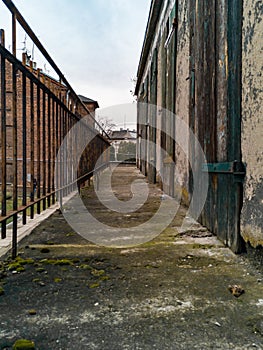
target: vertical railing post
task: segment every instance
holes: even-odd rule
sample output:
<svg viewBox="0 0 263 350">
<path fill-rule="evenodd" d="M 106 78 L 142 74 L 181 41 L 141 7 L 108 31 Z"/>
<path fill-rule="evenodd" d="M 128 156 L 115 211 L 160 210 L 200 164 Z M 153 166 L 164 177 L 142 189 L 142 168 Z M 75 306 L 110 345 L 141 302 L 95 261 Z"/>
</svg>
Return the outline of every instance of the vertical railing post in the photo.
<svg viewBox="0 0 263 350">
<path fill-rule="evenodd" d="M 14 12 L 12 15 L 12 51 L 14 56 L 16 57 L 16 19 L 17 21 L 16 16 Z"/>
<path fill-rule="evenodd" d="M 52 192 L 54 192 L 55 189 L 54 183 L 55 179 L 54 175 L 55 173 L 55 163 L 56 155 L 55 132 L 55 105 L 54 98 L 52 98 L 52 108 L 51 127 L 51 131 L 52 131 L 50 143 L 51 143 L 52 152 L 51 171 L 51 188 Z M 55 197 L 54 193 L 52 195 L 52 204 L 56 203 L 55 202 Z"/>
<path fill-rule="evenodd" d="M 48 101 L 47 122 L 47 132 L 48 150 L 48 156 L 47 154 L 48 160 L 47 159 L 48 164 L 47 169 L 48 170 L 47 179 L 47 186 L 48 198 L 47 197 L 48 207 L 50 207 L 51 203 L 50 199 L 51 185 L 51 143 L 51 100 L 49 92 L 48 94 Z"/>
<path fill-rule="evenodd" d="M 1 204 L 2 204 L 1 211 L 1 216 L 6 216 L 6 62 L 5 57 L 1 54 L 1 146 L 2 150 L 1 155 L 2 156 L 1 163 L 1 179 L 2 183 Z M 1 226 L 2 230 L 1 231 L 1 235 L 2 239 L 6 238 L 6 222 L 4 219 Z"/>
<path fill-rule="evenodd" d="M 13 64 L 12 71 L 12 88 L 13 92 L 12 97 L 12 103 L 13 125 L 13 209 L 16 213 L 18 206 L 18 187 L 17 164 L 17 110 L 17 76 L 18 72 L 17 68 L 15 64 Z M 12 258 L 15 258 L 17 253 L 17 217 L 19 216 L 15 213 L 13 217 L 13 224 L 12 247 Z"/>
<path fill-rule="evenodd" d="M 36 182 L 35 175 L 35 155 L 34 157 L 35 149 L 35 127 L 34 122 L 35 118 L 34 113 L 34 85 L 32 80 L 30 83 L 30 104 L 31 112 L 30 127 L 31 133 L 30 131 L 31 145 L 31 195 L 31 202 L 34 202 L 36 186 L 35 180 Z M 30 216 L 32 220 L 34 217 L 34 205 L 32 205 L 30 211 L 31 211 Z"/>
<path fill-rule="evenodd" d="M 40 214 L 41 210 L 41 204 L 39 200 L 41 195 L 41 133 L 40 129 L 41 123 L 41 114 L 40 103 L 41 105 L 40 96 L 40 87 L 38 84 L 37 89 L 37 196 L 38 200 L 37 205 L 37 214 Z"/>
<path fill-rule="evenodd" d="M 46 193 L 46 94 L 44 90 L 42 92 L 42 137 L 42 172 L 43 176 L 42 187 L 43 202 L 42 200 L 43 210 L 47 209 L 46 208 L 46 197 L 45 199 Z"/>
<path fill-rule="evenodd" d="M 56 159 L 57 165 L 56 163 L 57 168 L 56 171 L 57 169 L 55 176 L 56 174 L 56 191 L 57 189 L 58 191 L 58 169 L 59 165 L 58 162 L 58 158 L 59 140 L 59 109 L 58 102 L 56 102 L 55 107 L 55 149 Z M 59 192 L 57 191 L 56 193 L 56 199 L 58 202 L 59 198 Z"/>
<path fill-rule="evenodd" d="M 27 205 L 27 95 L 26 80 L 26 76 L 23 72 L 22 77 L 22 178 L 23 176 L 22 183 L 23 181 L 22 190 L 22 205 L 25 206 Z M 27 220 L 26 219 L 26 209 L 24 209 L 23 212 L 23 224 L 25 225 Z"/>
</svg>

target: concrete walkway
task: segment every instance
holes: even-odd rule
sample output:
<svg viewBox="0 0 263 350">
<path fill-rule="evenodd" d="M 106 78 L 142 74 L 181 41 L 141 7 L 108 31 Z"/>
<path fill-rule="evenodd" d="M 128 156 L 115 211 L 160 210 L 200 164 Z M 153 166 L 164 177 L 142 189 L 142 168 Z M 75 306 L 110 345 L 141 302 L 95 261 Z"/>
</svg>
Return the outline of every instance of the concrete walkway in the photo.
<svg viewBox="0 0 263 350">
<path fill-rule="evenodd" d="M 179 229 L 188 210 L 179 206 L 176 216 L 163 232 L 150 241 L 146 231 L 147 239 L 143 244 L 125 247 L 126 228 L 148 222 L 163 202 L 169 201 L 155 185 L 149 185 L 149 194 L 144 206 L 133 212 L 120 213 L 101 205 L 92 187 L 82 190 L 83 201 L 88 209 L 105 226 L 113 226 L 118 240 L 109 240 L 111 246 L 106 247 L 98 246 L 79 235 L 68 225 L 60 211 L 56 211 L 49 219 L 44 221 L 28 236 L 22 240 L 19 246 L 20 255 L 16 262 L 4 258 L 0 263 L 0 284 L 4 291 L 0 297 L 0 349 L 11 349 L 16 339 L 25 338 L 34 341 L 36 349 L 47 350 L 97 349 L 102 350 L 117 350 L 130 349 L 134 350 L 219 349 L 263 349 L 263 278 L 259 271 L 243 256 L 236 256 L 204 228 L 196 223 L 186 230 Z M 131 182 L 143 178 L 134 167 L 123 167 L 116 170 L 111 183 L 114 195 L 125 203 L 132 199 Z M 86 223 L 86 232 L 94 238 L 93 228 Z M 97 233 L 105 241 L 106 236 L 101 225 Z M 72 202 L 63 208 L 68 213 L 72 208 Z M 73 216 L 77 217 L 80 212 L 78 208 Z M 122 247 L 113 248 L 115 242 Z"/>
</svg>

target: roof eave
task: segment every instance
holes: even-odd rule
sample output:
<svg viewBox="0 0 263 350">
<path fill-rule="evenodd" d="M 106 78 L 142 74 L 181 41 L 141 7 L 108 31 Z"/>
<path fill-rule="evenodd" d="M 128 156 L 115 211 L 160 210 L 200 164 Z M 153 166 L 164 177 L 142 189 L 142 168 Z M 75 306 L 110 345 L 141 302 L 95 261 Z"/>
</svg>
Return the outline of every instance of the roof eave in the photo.
<svg viewBox="0 0 263 350">
<path fill-rule="evenodd" d="M 135 90 L 135 95 L 138 96 L 140 86 L 144 71 L 147 60 L 151 46 L 152 40 L 154 36 L 155 32 L 155 30 L 159 17 L 160 12 L 163 4 L 163 0 L 152 0 L 151 6 L 146 29 L 143 46 L 140 58 L 137 74 L 137 80 Z"/>
<path fill-rule="evenodd" d="M 98 108 L 99 108 L 99 106 L 98 101 L 96 101 L 86 97 L 87 96 L 79 95 L 78 95 L 82 102 L 82 103 L 87 104 L 93 104 L 95 105 L 95 109 Z"/>
</svg>

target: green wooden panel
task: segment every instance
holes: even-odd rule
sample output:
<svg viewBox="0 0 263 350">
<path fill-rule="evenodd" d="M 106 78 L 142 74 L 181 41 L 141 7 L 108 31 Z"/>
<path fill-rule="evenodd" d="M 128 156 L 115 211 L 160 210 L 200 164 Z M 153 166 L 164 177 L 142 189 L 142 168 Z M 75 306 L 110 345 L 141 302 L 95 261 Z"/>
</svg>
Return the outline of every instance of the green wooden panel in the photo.
<svg viewBox="0 0 263 350">
<path fill-rule="evenodd" d="M 242 19 L 242 1 L 236 0 L 203 0 L 190 0 L 189 4 L 190 24 L 190 61 L 189 76 L 191 80 L 190 87 L 190 108 L 189 115 L 190 127 L 195 131 L 207 157 L 208 163 L 204 165 L 202 170 L 209 173 L 209 187 L 207 199 L 204 209 L 200 217 L 201 222 L 213 232 L 235 252 L 241 252 L 243 248 L 243 243 L 240 233 L 240 215 L 242 199 L 242 183 L 245 173 L 245 168 L 242 163 L 240 147 L 241 139 L 241 59 Z M 217 162 L 217 151 L 225 148 L 219 144 L 221 138 L 217 136 L 217 117 L 225 118 L 225 115 L 219 115 L 220 108 L 217 104 L 217 94 L 224 92 L 228 101 L 227 120 L 224 125 L 224 134 L 228 136 L 227 155 L 223 158 L 221 152 L 220 157 L 224 162 Z M 225 47 L 223 40 L 227 40 L 228 53 L 228 62 L 229 72 L 228 77 L 217 77 L 218 69 L 218 42 Z M 194 147 L 190 146 L 190 156 L 195 159 Z M 225 79 L 220 81 L 220 89 L 217 90 L 217 79 Z M 223 13 L 219 12 L 220 4 L 225 7 Z M 192 184 L 193 188 L 200 184 Z M 227 28 L 227 39 L 225 33 Z"/>
<path fill-rule="evenodd" d="M 237 0 L 228 0 L 228 65 L 229 69 L 228 78 L 228 108 L 229 130 L 229 136 L 228 151 L 229 159 L 241 161 L 241 98 L 242 94 L 241 90 L 242 86 L 241 80 L 242 50 L 242 23 L 243 1 Z"/>
<path fill-rule="evenodd" d="M 229 160 L 236 160 L 241 162 L 241 95 L 242 97 L 241 88 L 241 67 L 242 61 L 241 57 L 242 53 L 242 21 L 243 1 L 237 0 L 228 0 L 228 65 L 229 69 L 228 78 L 228 119 L 229 131 L 228 154 Z M 244 243 L 240 233 L 240 216 L 243 190 L 242 187 L 242 183 L 238 182 L 236 177 L 232 176 L 230 180 L 231 182 L 231 190 L 229 194 L 229 221 L 229 245 L 234 252 L 239 253 L 243 251 L 244 247 Z"/>
<path fill-rule="evenodd" d="M 230 204 L 228 199 L 230 190 L 231 190 L 229 180 L 229 175 L 227 174 L 218 174 L 218 189 L 221 193 L 217 198 L 217 216 L 216 214 L 218 226 L 217 229 L 217 235 L 220 240 L 226 245 L 227 245 L 228 238 L 228 234 L 229 226 L 228 228 L 229 214 L 229 204 Z"/>
</svg>

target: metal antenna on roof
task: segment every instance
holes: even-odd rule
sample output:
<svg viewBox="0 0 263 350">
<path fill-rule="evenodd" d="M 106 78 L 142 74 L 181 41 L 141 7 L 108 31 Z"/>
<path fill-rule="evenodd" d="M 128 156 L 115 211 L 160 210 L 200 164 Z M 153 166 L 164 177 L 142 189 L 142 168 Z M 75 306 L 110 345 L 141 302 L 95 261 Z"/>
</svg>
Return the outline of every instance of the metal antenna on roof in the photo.
<svg viewBox="0 0 263 350">
<path fill-rule="evenodd" d="M 33 42 L 32 51 L 32 60 L 34 60 L 34 52 L 35 44 Z"/>
<path fill-rule="evenodd" d="M 23 42 L 21 43 L 25 45 L 24 46 L 22 50 L 27 53 L 26 40 L 27 42 L 27 34 L 25 34 L 25 37 Z"/>
</svg>

